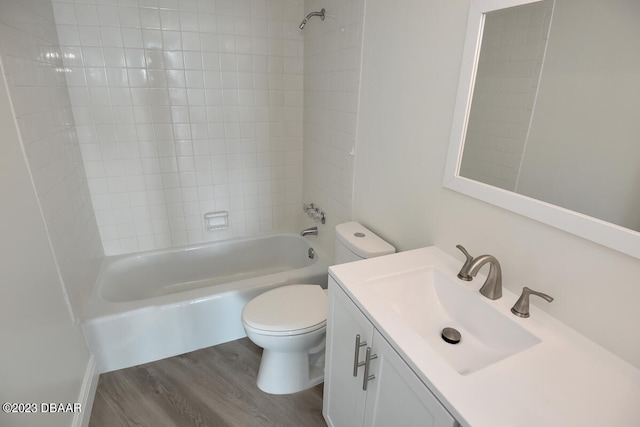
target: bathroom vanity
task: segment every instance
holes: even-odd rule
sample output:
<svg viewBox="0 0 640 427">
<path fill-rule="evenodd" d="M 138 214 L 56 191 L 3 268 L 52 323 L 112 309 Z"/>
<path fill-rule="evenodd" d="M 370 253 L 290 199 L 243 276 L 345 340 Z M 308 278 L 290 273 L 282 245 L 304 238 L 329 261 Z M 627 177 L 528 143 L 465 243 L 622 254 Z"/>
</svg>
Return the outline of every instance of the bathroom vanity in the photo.
<svg viewBox="0 0 640 427">
<path fill-rule="evenodd" d="M 476 427 L 519 426 L 637 426 L 640 418 L 640 371 L 535 307 L 531 306 L 531 318 L 512 316 L 510 309 L 518 297 L 505 288 L 501 299 L 491 301 L 477 292 L 485 279 L 480 273 L 472 282 L 463 282 L 455 276 L 463 263 L 434 246 L 357 262 L 330 267 L 325 384 L 323 414 L 329 426 L 470 426 Z M 452 344 L 442 339 L 441 330 L 451 326 L 461 333 L 460 343 Z"/>
<path fill-rule="evenodd" d="M 328 309 L 332 319 L 327 334 L 332 338 L 327 341 L 327 353 L 330 357 L 325 367 L 325 374 L 331 379 L 325 382 L 325 418 L 330 426 L 390 426 L 411 425 L 412 421 L 423 420 L 425 426 L 433 427 L 456 426 L 455 420 L 392 347 L 389 343 L 332 279 Z"/>
</svg>

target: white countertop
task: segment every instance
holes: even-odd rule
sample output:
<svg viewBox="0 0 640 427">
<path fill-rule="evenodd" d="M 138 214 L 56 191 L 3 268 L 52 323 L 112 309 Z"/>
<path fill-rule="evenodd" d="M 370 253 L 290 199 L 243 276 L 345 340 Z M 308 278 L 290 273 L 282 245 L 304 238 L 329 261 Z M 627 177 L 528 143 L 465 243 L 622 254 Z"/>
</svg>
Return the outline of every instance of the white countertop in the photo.
<svg viewBox="0 0 640 427">
<path fill-rule="evenodd" d="M 495 301 L 481 297 L 485 302 L 539 338 L 541 342 L 525 350 L 469 374 L 461 375 L 444 360 L 424 339 L 398 319 L 388 303 L 372 292 L 368 282 L 386 275 L 422 267 L 428 262 L 457 280 L 456 275 L 462 263 L 434 246 L 331 267 L 330 274 L 394 347 L 461 425 L 476 427 L 527 427 L 572 426 L 617 427 L 640 426 L 640 371 L 531 304 L 531 318 L 519 318 L 511 314 L 510 309 L 519 297 L 505 288 L 502 297 Z M 459 282 L 470 292 L 477 292 L 485 278 L 480 274 L 471 282 Z M 637 331 L 629 332 L 637 339 Z M 437 257 L 437 265 L 432 262 Z"/>
</svg>

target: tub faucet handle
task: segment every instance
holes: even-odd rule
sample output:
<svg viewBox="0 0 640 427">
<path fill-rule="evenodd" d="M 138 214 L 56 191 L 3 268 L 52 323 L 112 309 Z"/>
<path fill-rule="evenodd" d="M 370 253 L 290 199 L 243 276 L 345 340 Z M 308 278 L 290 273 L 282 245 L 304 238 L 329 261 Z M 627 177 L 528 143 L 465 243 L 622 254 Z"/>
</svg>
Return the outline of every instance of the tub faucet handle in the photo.
<svg viewBox="0 0 640 427">
<path fill-rule="evenodd" d="M 325 213 L 317 208 L 316 208 L 312 215 L 313 220 L 317 222 L 318 221 L 319 221 L 323 224 L 327 223 L 326 222 L 326 220 Z"/>
<path fill-rule="evenodd" d="M 530 295 L 538 296 L 544 299 L 549 302 L 553 302 L 554 298 L 546 294 L 532 290 L 528 287 L 524 287 L 521 295 L 514 305 L 511 309 L 511 311 L 515 316 L 526 318 L 530 317 L 529 306 L 529 299 Z"/>
<path fill-rule="evenodd" d="M 470 274 L 471 265 L 473 261 L 473 258 L 468 252 L 462 245 L 459 244 L 455 246 L 465 255 L 466 259 L 457 276 L 459 278 L 466 281 L 470 281 L 474 278 Z"/>
</svg>

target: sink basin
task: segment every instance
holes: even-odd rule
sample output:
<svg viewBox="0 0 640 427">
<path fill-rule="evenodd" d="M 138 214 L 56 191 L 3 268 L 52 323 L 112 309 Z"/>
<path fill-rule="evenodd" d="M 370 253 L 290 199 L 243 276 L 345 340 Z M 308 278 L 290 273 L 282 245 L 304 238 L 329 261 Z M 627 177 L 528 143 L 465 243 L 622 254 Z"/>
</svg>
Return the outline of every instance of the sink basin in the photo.
<svg viewBox="0 0 640 427">
<path fill-rule="evenodd" d="M 367 280 L 370 289 L 387 303 L 395 315 L 439 353 L 441 357 L 461 375 L 467 375 L 524 350 L 540 342 L 538 338 L 509 318 L 510 314 L 502 314 L 489 304 L 492 304 L 476 290 L 467 289 L 456 279 L 449 278 L 434 266 L 421 268 Z M 444 341 L 440 335 L 444 327 L 454 328 L 460 332 L 462 338 L 458 344 L 451 344 Z M 483 279 L 478 277 L 477 283 L 481 287 Z"/>
</svg>

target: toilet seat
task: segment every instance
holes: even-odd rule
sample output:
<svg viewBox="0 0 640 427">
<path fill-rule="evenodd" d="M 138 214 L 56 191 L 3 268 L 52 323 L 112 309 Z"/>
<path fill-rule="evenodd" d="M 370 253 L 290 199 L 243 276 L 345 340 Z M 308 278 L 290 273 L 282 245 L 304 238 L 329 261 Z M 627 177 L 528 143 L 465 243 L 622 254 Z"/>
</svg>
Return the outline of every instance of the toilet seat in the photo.
<svg viewBox="0 0 640 427">
<path fill-rule="evenodd" d="M 300 335 L 317 330 L 326 326 L 327 312 L 327 296 L 325 291 L 318 285 L 299 284 L 280 287 L 266 292 L 247 303 L 242 312 L 242 320 L 246 327 L 253 329 L 257 333 L 275 336 Z"/>
</svg>

